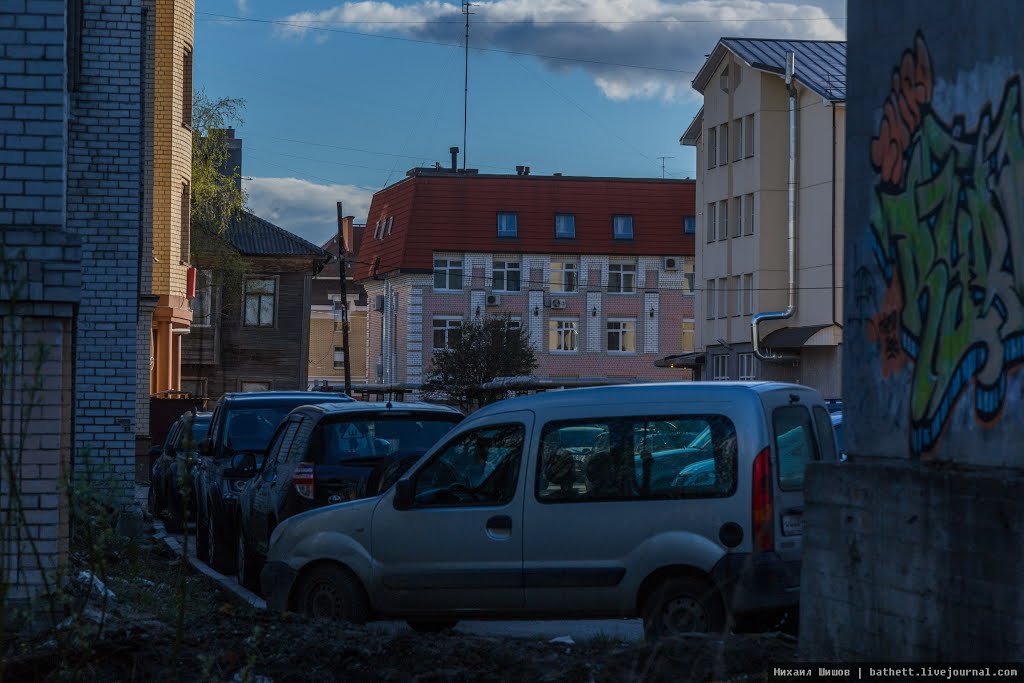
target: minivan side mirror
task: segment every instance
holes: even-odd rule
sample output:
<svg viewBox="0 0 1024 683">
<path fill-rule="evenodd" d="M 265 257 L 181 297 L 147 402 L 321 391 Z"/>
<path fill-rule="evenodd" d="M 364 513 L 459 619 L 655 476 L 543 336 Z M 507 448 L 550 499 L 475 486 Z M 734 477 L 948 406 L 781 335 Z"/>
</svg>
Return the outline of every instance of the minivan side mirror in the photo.
<svg viewBox="0 0 1024 683">
<path fill-rule="evenodd" d="M 402 479 L 395 483 L 395 493 L 393 503 L 395 509 L 400 510 L 406 510 L 413 507 L 415 490 L 413 481 L 409 479 Z"/>
<path fill-rule="evenodd" d="M 250 452 L 241 452 L 236 454 L 232 457 L 230 465 L 232 469 L 247 473 L 252 473 L 257 471 L 257 460 L 255 455 Z"/>
</svg>

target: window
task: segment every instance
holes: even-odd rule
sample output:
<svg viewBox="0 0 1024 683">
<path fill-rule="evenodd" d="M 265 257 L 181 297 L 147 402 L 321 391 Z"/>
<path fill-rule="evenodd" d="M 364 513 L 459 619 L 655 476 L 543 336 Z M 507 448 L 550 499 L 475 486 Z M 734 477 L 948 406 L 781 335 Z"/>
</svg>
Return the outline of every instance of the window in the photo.
<svg viewBox="0 0 1024 683">
<path fill-rule="evenodd" d="M 578 264 L 575 262 L 563 261 L 552 261 L 550 271 L 550 291 L 562 293 L 576 292 L 578 289 Z"/>
<path fill-rule="evenodd" d="M 525 438 L 525 430 L 522 424 L 506 424 L 486 427 L 463 434 L 444 446 L 413 478 L 414 504 L 418 506 L 444 507 L 501 505 L 509 502 L 514 498 Z"/>
<path fill-rule="evenodd" d="M 447 318 L 434 318 L 432 322 L 433 336 L 433 349 L 437 350 L 444 349 L 451 349 L 457 344 L 461 337 L 462 323 L 462 319 L 458 317 L 449 317 Z"/>
<path fill-rule="evenodd" d="M 740 276 L 735 276 L 731 278 L 732 284 L 732 299 L 733 301 L 731 314 L 735 317 L 741 315 L 743 306 L 744 294 L 740 284 Z"/>
<path fill-rule="evenodd" d="M 516 261 L 496 260 L 493 262 L 492 277 L 492 287 L 494 291 L 512 292 L 516 292 L 520 291 L 521 283 L 521 264 Z"/>
<path fill-rule="evenodd" d="M 212 303 L 212 271 L 204 270 L 197 271 L 196 295 L 191 304 L 193 318 L 192 323 L 192 327 L 207 327 L 211 325 Z"/>
<path fill-rule="evenodd" d="M 712 279 L 707 281 L 706 286 L 706 317 L 709 321 L 716 317 L 716 281 Z"/>
<path fill-rule="evenodd" d="M 716 231 L 716 226 L 717 204 L 713 203 L 709 203 L 707 206 L 706 218 L 707 238 L 707 242 L 711 243 L 715 241 Z"/>
<path fill-rule="evenodd" d="M 736 312 L 737 315 L 749 315 L 748 305 L 749 301 L 749 276 L 744 274 L 739 277 L 739 286 L 737 287 Z"/>
<path fill-rule="evenodd" d="M 186 181 L 182 186 L 180 201 L 180 261 L 185 264 L 190 263 L 190 185 Z"/>
<path fill-rule="evenodd" d="M 463 264 L 462 259 L 434 258 L 434 290 L 462 290 L 463 286 Z"/>
<path fill-rule="evenodd" d="M 756 377 L 754 356 L 753 353 L 740 353 L 738 356 L 738 379 L 741 381 L 754 381 Z"/>
<path fill-rule="evenodd" d="M 192 124 L 192 114 L 193 98 L 192 94 L 193 78 L 193 52 L 191 47 L 186 47 L 183 54 L 182 109 L 181 108 L 182 121 L 182 125 L 191 128 Z"/>
<path fill-rule="evenodd" d="M 754 277 L 753 273 L 747 274 L 748 290 L 748 299 L 746 305 L 746 314 L 752 314 L 755 309 L 755 296 Z"/>
<path fill-rule="evenodd" d="M 723 241 L 729 237 L 728 220 L 729 215 L 728 206 L 728 200 L 722 200 L 719 204 L 718 210 L 719 216 L 718 239 Z"/>
<path fill-rule="evenodd" d="M 744 117 L 744 158 L 752 158 L 755 154 L 755 116 L 752 114 Z"/>
<path fill-rule="evenodd" d="M 508 212 L 499 212 L 497 215 L 497 237 L 517 237 L 517 214 Z"/>
<path fill-rule="evenodd" d="M 705 151 L 707 159 L 707 168 L 711 169 L 715 168 L 717 160 L 717 137 L 716 128 L 711 127 L 707 129 L 707 146 Z"/>
<path fill-rule="evenodd" d="M 635 322 L 624 320 L 609 320 L 607 324 L 608 353 L 635 353 L 636 349 L 635 342 Z"/>
<path fill-rule="evenodd" d="M 684 234 L 695 234 L 695 216 L 684 216 L 683 221 L 683 230 Z"/>
<path fill-rule="evenodd" d="M 387 233 L 389 236 L 392 234 L 393 226 L 394 216 L 392 216 L 388 218 L 387 227 Z"/>
<path fill-rule="evenodd" d="M 692 259 L 687 257 L 688 258 L 684 258 L 683 266 L 684 276 L 684 295 L 694 295 L 694 290 L 695 282 L 694 263 Z"/>
<path fill-rule="evenodd" d="M 244 289 L 244 325 L 248 327 L 273 327 L 275 316 L 276 279 L 268 278 L 250 278 L 245 280 Z"/>
<path fill-rule="evenodd" d="M 733 206 L 733 213 L 732 236 L 735 237 L 741 237 L 743 226 L 743 197 L 737 197 L 732 200 Z"/>
<path fill-rule="evenodd" d="M 549 320 L 548 325 L 548 350 L 554 352 L 576 352 L 578 349 L 578 325 L 576 321 L 572 320 Z"/>
<path fill-rule="evenodd" d="M 608 293 L 634 293 L 636 285 L 636 264 L 632 263 L 609 263 L 608 288 Z"/>
<path fill-rule="evenodd" d="M 183 377 L 180 384 L 181 390 L 190 394 L 194 397 L 202 397 L 206 396 L 206 380 L 199 378 Z M 198 431 L 198 427 L 193 427 L 194 434 Z M 205 437 L 199 437 L 195 440 L 200 440 Z"/>
<path fill-rule="evenodd" d="M 733 121 L 732 126 L 732 137 L 734 141 L 733 148 L 733 162 L 740 161 L 743 157 L 743 141 L 744 137 L 743 130 L 743 118 L 740 118 Z"/>
<path fill-rule="evenodd" d="M 458 416 L 410 411 L 389 414 L 381 411 L 337 415 L 320 422 L 321 428 L 312 441 L 309 457 L 312 462 L 331 466 L 344 465 L 353 460 L 364 460 L 353 466 L 366 466 L 365 458 L 379 458 L 389 462 L 396 453 L 402 458 L 421 455 L 449 432 L 452 426 L 459 421 Z"/>
<path fill-rule="evenodd" d="M 250 381 L 242 380 L 240 383 L 240 389 L 242 392 L 246 392 L 269 391 L 271 387 L 271 382 L 267 381 Z"/>
<path fill-rule="evenodd" d="M 633 217 L 630 215 L 617 215 L 613 217 L 613 239 L 633 239 Z"/>
<path fill-rule="evenodd" d="M 778 468 L 778 479 L 780 488 L 784 490 L 798 490 L 803 488 L 804 470 L 808 461 L 820 459 L 810 415 L 806 407 L 798 404 L 776 408 L 773 412 L 773 422 Z"/>
<path fill-rule="evenodd" d="M 732 422 L 724 416 L 707 414 L 689 414 L 584 419 L 549 422 L 541 433 L 540 459 L 535 480 L 535 494 L 540 503 L 557 504 L 618 500 L 725 497 L 734 493 L 737 473 L 736 430 Z"/>
<path fill-rule="evenodd" d="M 333 365 L 334 369 L 343 369 L 345 366 L 345 360 L 344 351 L 343 347 L 339 347 L 335 346 L 333 349 Z"/>
<path fill-rule="evenodd" d="M 754 233 L 754 211 L 755 207 L 754 202 L 754 193 L 746 194 L 744 198 L 746 206 L 744 212 L 745 224 L 745 234 L 750 235 Z"/>
<path fill-rule="evenodd" d="M 695 336 L 695 322 L 692 320 L 681 322 L 681 336 L 680 349 L 682 353 L 692 353 L 694 350 Z"/>
<path fill-rule="evenodd" d="M 720 278 L 718 285 L 719 291 L 717 317 L 722 318 L 727 318 L 729 313 L 728 308 L 730 304 L 728 295 L 729 283 L 729 278 Z"/>
<path fill-rule="evenodd" d="M 575 214 L 555 214 L 555 237 L 562 239 L 571 239 L 575 238 Z"/>
<path fill-rule="evenodd" d="M 823 459 L 827 461 L 834 461 L 838 459 L 836 444 L 837 439 L 832 438 L 835 432 L 830 413 L 820 406 L 815 406 L 813 410 L 815 423 L 818 433 L 818 439 L 821 449 Z"/>
<path fill-rule="evenodd" d="M 712 357 L 712 366 L 713 370 L 712 379 L 715 381 L 725 381 L 729 380 L 728 365 L 729 356 L 726 354 L 719 354 Z"/>
<path fill-rule="evenodd" d="M 729 124 L 727 123 L 719 126 L 719 165 L 727 165 L 729 161 Z"/>
</svg>

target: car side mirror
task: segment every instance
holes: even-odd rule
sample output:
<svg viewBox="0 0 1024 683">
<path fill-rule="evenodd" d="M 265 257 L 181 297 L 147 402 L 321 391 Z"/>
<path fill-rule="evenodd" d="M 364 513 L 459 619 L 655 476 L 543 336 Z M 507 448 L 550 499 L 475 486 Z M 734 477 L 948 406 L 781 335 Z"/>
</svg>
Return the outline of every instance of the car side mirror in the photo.
<svg viewBox="0 0 1024 683">
<path fill-rule="evenodd" d="M 412 508 L 414 500 L 415 489 L 413 481 L 409 479 L 401 479 L 395 485 L 394 508 L 400 510 L 406 510 Z"/>
<path fill-rule="evenodd" d="M 253 473 L 257 471 L 257 460 L 255 454 L 248 452 L 239 452 L 232 457 L 230 465 L 232 469 L 248 473 Z"/>
<path fill-rule="evenodd" d="M 203 438 L 197 445 L 197 451 L 202 455 L 209 455 L 211 447 L 210 440 L 207 438 Z"/>
</svg>

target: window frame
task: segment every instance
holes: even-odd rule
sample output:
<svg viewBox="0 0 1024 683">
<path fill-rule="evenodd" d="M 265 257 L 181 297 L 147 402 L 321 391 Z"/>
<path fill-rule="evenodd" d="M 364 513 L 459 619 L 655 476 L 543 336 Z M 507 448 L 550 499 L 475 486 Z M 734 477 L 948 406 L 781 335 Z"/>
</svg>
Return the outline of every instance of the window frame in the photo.
<svg viewBox="0 0 1024 683">
<path fill-rule="evenodd" d="M 719 220 L 718 231 L 718 240 L 723 241 L 729 239 L 730 232 L 729 227 L 729 199 L 723 199 L 718 202 L 718 216 Z"/>
<path fill-rule="evenodd" d="M 738 370 L 737 377 L 739 381 L 756 381 L 757 377 L 756 367 L 756 363 L 753 352 L 741 352 L 737 354 L 738 364 Z"/>
<path fill-rule="evenodd" d="M 743 206 L 744 200 L 742 196 L 732 198 L 732 202 L 734 207 L 733 214 L 733 223 L 731 233 L 733 238 L 738 238 L 742 236 L 743 232 L 743 225 L 744 215 Z"/>
<path fill-rule="evenodd" d="M 243 284 L 242 301 L 242 327 L 249 329 L 276 329 L 279 283 L 279 276 L 250 275 L 245 277 Z M 256 281 L 271 282 L 274 290 L 269 294 L 249 291 L 249 284 Z M 270 295 L 272 303 L 271 321 L 267 323 L 262 322 L 262 309 L 263 299 L 262 298 Z M 248 303 L 251 296 L 257 297 L 257 323 L 253 324 L 248 321 Z"/>
<path fill-rule="evenodd" d="M 637 325 L 635 319 L 627 318 L 610 318 L 606 320 L 606 333 L 607 353 L 611 355 L 636 355 L 637 351 Z M 613 349 L 610 342 L 613 334 L 618 335 L 619 348 Z M 632 350 L 622 348 L 628 334 L 632 344 Z M 612 329 L 612 325 L 621 326 L 616 330 Z"/>
<path fill-rule="evenodd" d="M 752 158 L 755 154 L 755 138 L 754 113 L 744 117 L 744 158 Z"/>
<path fill-rule="evenodd" d="M 555 213 L 555 239 L 575 239 L 576 235 L 576 226 L 575 219 L 576 217 L 574 213 Z M 564 226 L 560 226 L 560 219 L 568 219 L 570 229 L 567 233 L 564 229 Z"/>
<path fill-rule="evenodd" d="M 706 138 L 707 142 L 705 148 L 705 153 L 707 160 L 707 169 L 710 170 L 716 168 L 717 164 L 718 151 L 717 138 L 717 130 L 715 126 L 711 126 L 706 128 Z"/>
<path fill-rule="evenodd" d="M 741 277 L 737 275 L 731 278 L 731 282 L 734 288 L 730 313 L 732 317 L 738 317 L 742 315 L 743 292 L 741 286 Z"/>
<path fill-rule="evenodd" d="M 549 268 L 549 288 L 551 293 L 564 294 L 578 293 L 580 284 L 580 263 L 576 260 L 570 260 L 552 259 Z M 572 274 L 573 288 L 566 288 L 566 278 L 567 274 Z M 557 283 L 555 278 L 556 270 L 559 276 Z"/>
<path fill-rule="evenodd" d="M 733 120 L 732 124 L 733 128 L 733 132 L 732 136 L 734 140 L 733 148 L 732 161 L 734 163 L 741 161 L 743 159 L 744 121 L 744 117 L 739 117 Z"/>
<path fill-rule="evenodd" d="M 521 261 L 502 258 L 492 260 L 492 268 L 491 287 L 493 292 L 510 293 L 516 293 L 521 292 L 522 274 Z M 509 288 L 509 275 L 514 272 L 516 276 L 516 285 L 515 289 Z M 498 280 L 497 273 L 501 273 L 501 286 L 498 285 Z"/>
<path fill-rule="evenodd" d="M 745 212 L 746 224 L 744 227 L 744 235 L 753 235 L 755 232 L 755 197 L 754 193 L 749 193 L 744 196 L 744 201 L 748 203 Z"/>
<path fill-rule="evenodd" d="M 196 276 L 196 294 L 190 305 L 192 313 L 191 328 L 206 328 L 212 326 L 213 316 L 213 300 L 212 271 L 207 269 L 197 269 Z M 200 304 L 195 303 L 204 301 L 205 313 L 197 308 Z M 201 322 L 204 318 L 207 322 Z"/>
<path fill-rule="evenodd" d="M 496 237 L 503 239 L 513 239 L 518 238 L 518 215 L 516 212 L 500 211 L 496 215 Z"/>
<path fill-rule="evenodd" d="M 727 122 L 719 125 L 719 151 L 718 166 L 725 166 L 729 164 L 729 128 L 730 124 Z"/>
<path fill-rule="evenodd" d="M 633 262 L 614 261 L 609 263 L 608 268 L 608 281 L 607 292 L 610 294 L 635 294 L 637 290 L 637 264 Z M 617 276 L 618 283 L 615 289 L 613 289 L 612 281 L 613 267 Z M 627 286 L 627 280 L 631 280 L 628 287 Z"/>
<path fill-rule="evenodd" d="M 614 214 L 612 217 L 612 238 L 615 240 L 634 240 L 634 223 L 632 214 Z M 628 234 L 626 234 L 625 228 L 628 228 Z"/>
<path fill-rule="evenodd" d="M 579 321 L 575 318 L 559 318 L 549 318 L 547 328 L 547 349 L 549 353 L 563 355 L 579 354 Z M 571 339 L 573 348 L 563 348 L 567 339 Z"/>
<path fill-rule="evenodd" d="M 717 202 L 710 202 L 707 204 L 706 215 L 707 243 L 712 243 L 716 241 L 717 227 Z"/>
<path fill-rule="evenodd" d="M 695 234 L 696 226 L 696 217 L 692 215 L 683 215 L 683 235 L 690 235 Z"/>
<path fill-rule="evenodd" d="M 337 370 L 340 369 L 344 369 L 346 364 L 345 360 L 344 347 L 333 346 L 333 369 Z M 339 353 L 342 359 L 339 362 Z"/>
<path fill-rule="evenodd" d="M 190 182 L 184 180 L 182 184 L 180 200 L 180 231 L 179 235 L 180 259 L 181 264 L 189 264 L 191 259 L 190 246 L 191 246 L 190 223 L 190 201 L 191 197 L 190 190 Z"/>
<path fill-rule="evenodd" d="M 716 297 L 717 281 L 713 278 L 706 281 L 706 302 L 705 300 L 706 316 L 707 321 L 716 319 Z"/>
<path fill-rule="evenodd" d="M 459 292 L 463 291 L 464 267 L 464 258 L 438 257 L 434 257 L 432 276 L 433 291 L 438 292 Z M 437 287 L 439 274 L 444 280 L 444 287 Z M 453 279 L 458 286 L 452 288 Z"/>
<path fill-rule="evenodd" d="M 431 318 L 432 327 L 431 325 L 432 334 L 431 338 L 432 346 L 432 351 L 451 351 L 453 347 L 461 338 L 461 332 L 463 328 L 464 319 L 462 316 L 450 315 L 436 315 Z M 437 334 L 439 331 L 443 334 L 444 342 L 441 346 L 437 346 Z M 453 331 L 457 330 L 456 338 L 453 342 Z M 439 326 L 438 323 L 444 323 Z"/>
<path fill-rule="evenodd" d="M 712 357 L 712 381 L 729 381 L 729 353 L 723 354 L 714 354 Z"/>
<path fill-rule="evenodd" d="M 194 49 L 194 46 L 190 44 L 183 45 L 182 60 L 182 89 L 181 94 L 182 98 L 181 121 L 181 126 L 191 131 L 193 126 L 192 114 L 193 96 Z"/>
<path fill-rule="evenodd" d="M 682 271 L 684 284 L 686 288 L 682 295 L 686 296 L 693 296 L 696 294 L 695 287 L 695 264 L 692 257 L 683 257 L 683 267 Z"/>
<path fill-rule="evenodd" d="M 792 405 L 778 406 L 772 410 L 772 444 L 775 451 L 776 460 L 778 464 L 776 468 L 775 479 L 779 489 L 785 492 L 801 491 L 804 487 L 806 465 L 811 462 L 819 462 L 821 458 L 820 446 L 818 441 L 814 418 L 806 405 L 797 403 Z M 802 426 L 798 425 L 781 433 L 778 422 L 780 414 L 801 410 L 806 414 L 806 432 L 809 436 L 809 449 L 808 458 L 803 465 L 804 471 L 800 476 L 799 485 L 787 486 L 783 484 L 783 448 L 779 442 L 779 438 Z"/>
<path fill-rule="evenodd" d="M 687 319 L 683 319 L 680 324 L 680 349 L 682 353 L 692 353 L 695 349 L 695 341 L 696 321 L 691 318 Z M 689 339 L 689 344 L 686 343 L 687 335 Z"/>
</svg>

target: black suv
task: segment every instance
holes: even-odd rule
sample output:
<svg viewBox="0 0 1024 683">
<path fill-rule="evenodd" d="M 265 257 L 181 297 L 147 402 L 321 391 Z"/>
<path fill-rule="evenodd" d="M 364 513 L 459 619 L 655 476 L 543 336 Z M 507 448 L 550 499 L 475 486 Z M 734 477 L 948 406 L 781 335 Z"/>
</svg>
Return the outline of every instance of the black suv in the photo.
<svg viewBox="0 0 1024 683">
<path fill-rule="evenodd" d="M 239 497 L 239 523 L 236 560 L 239 582 L 251 590 L 258 590 L 260 571 L 268 550 L 270 536 L 278 523 L 291 516 L 317 507 L 376 495 L 389 487 L 464 416 L 452 407 L 419 403 L 359 403 L 304 406 L 293 411 L 277 429 L 264 462 L 256 475 L 246 483 Z M 242 465 L 256 470 L 256 459 L 251 457 Z"/>
<path fill-rule="evenodd" d="M 276 428 L 290 411 L 301 405 L 325 403 L 353 403 L 354 399 L 342 393 L 295 391 L 266 391 L 256 392 L 227 393 L 219 399 L 214 409 L 208 437 L 199 445 L 200 459 L 196 478 L 197 512 L 197 554 L 213 568 L 225 573 L 234 572 L 238 493 L 252 473 L 237 469 L 239 459 L 255 458 L 256 462 L 261 462 Z"/>
<path fill-rule="evenodd" d="M 205 438 L 211 419 L 211 412 L 186 412 L 176 420 L 169 430 L 163 446 L 159 451 L 159 456 L 152 466 L 148 498 L 149 511 L 155 517 L 163 517 L 168 531 L 174 533 L 182 531 L 186 518 L 194 519 L 196 507 L 194 497 L 188 501 L 187 510 L 182 497 L 183 473 L 189 458 L 192 457 L 194 475 L 198 444 Z M 187 489 L 194 490 L 190 484 Z M 189 434 L 188 425 L 192 428 Z"/>
</svg>

